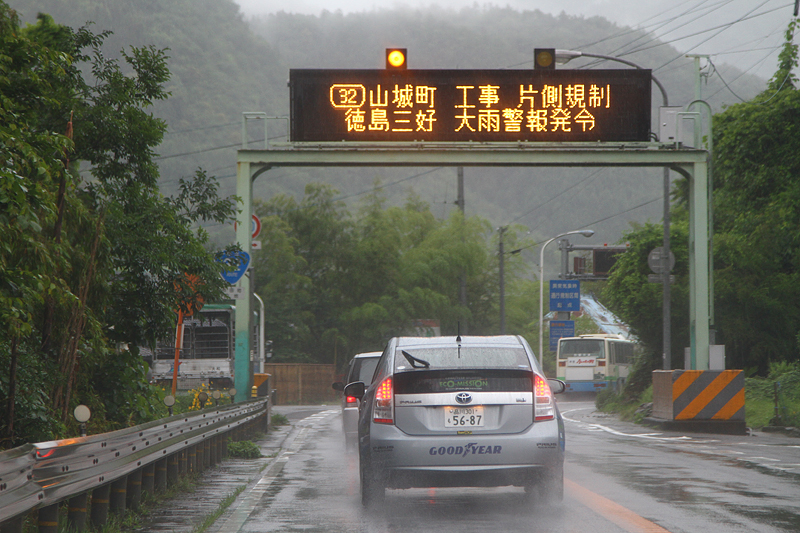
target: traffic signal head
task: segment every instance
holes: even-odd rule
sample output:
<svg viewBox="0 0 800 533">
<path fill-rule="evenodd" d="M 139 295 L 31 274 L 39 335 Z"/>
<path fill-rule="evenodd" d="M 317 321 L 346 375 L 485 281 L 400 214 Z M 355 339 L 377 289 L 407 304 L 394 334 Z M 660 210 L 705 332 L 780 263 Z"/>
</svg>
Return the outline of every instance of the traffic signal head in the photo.
<svg viewBox="0 0 800 533">
<path fill-rule="evenodd" d="M 534 51 L 534 69 L 541 69 L 554 70 L 556 62 L 555 59 L 555 49 L 549 48 L 536 48 Z"/>
<path fill-rule="evenodd" d="M 406 48 L 386 48 L 386 70 L 407 70 L 407 55 L 406 57 L 407 50 Z"/>
</svg>

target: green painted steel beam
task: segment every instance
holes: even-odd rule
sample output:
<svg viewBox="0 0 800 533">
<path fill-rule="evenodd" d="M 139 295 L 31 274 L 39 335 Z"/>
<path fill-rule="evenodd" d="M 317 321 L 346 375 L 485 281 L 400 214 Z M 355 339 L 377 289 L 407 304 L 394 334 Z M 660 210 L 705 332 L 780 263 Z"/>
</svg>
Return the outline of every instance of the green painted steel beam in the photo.
<svg viewBox="0 0 800 533">
<path fill-rule="evenodd" d="M 708 370 L 709 337 L 708 204 L 707 184 L 708 174 L 708 151 L 657 143 L 381 143 L 295 143 L 282 145 L 266 150 L 238 150 L 237 194 L 243 201 L 236 238 L 243 250 L 251 250 L 250 224 L 242 221 L 249 221 L 252 214 L 252 182 L 262 173 L 275 167 L 386 167 L 399 166 L 422 167 L 426 166 L 565 167 L 669 167 L 688 177 L 690 184 L 690 313 L 692 369 Z M 252 370 L 250 362 L 251 301 L 247 298 L 236 302 L 236 345 L 235 376 L 238 401 L 247 397 L 252 381 Z M 245 294 L 252 294 L 249 277 L 242 280 Z"/>
<path fill-rule="evenodd" d="M 326 144 L 305 144 L 288 149 L 256 150 L 238 150 L 238 160 L 262 167 L 315 166 L 512 166 L 613 166 L 658 167 L 705 162 L 706 151 L 693 149 L 677 149 L 658 143 L 621 144 L 609 146 L 605 144 L 558 144 L 534 145 L 530 143 L 506 144 L 454 144 L 447 146 L 426 144 L 422 145 L 387 146 L 363 145 L 356 143 Z"/>
</svg>

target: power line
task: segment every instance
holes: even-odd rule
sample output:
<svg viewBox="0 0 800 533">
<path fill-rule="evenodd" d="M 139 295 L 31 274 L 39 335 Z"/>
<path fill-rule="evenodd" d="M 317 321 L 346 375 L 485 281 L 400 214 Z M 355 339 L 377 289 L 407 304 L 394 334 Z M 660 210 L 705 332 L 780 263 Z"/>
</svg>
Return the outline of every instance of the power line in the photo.
<svg viewBox="0 0 800 533">
<path fill-rule="evenodd" d="M 601 169 L 598 169 L 589 174 L 588 176 L 579 182 L 574 184 L 557 194 L 553 197 L 537 205 L 513 219 L 505 225 L 509 225 L 515 222 L 539 208 L 551 202 L 567 192 L 572 189 L 582 184 L 600 172 Z"/>
</svg>

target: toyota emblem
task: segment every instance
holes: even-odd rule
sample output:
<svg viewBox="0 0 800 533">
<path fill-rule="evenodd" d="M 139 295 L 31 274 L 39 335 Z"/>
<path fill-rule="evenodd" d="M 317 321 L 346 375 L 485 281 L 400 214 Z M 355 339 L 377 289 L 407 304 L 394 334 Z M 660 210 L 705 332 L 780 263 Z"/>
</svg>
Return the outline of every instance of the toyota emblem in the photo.
<svg viewBox="0 0 800 533">
<path fill-rule="evenodd" d="M 455 398 L 457 403 L 462 404 L 467 404 L 471 403 L 472 399 L 472 395 L 466 392 L 461 392 L 457 394 Z"/>
</svg>

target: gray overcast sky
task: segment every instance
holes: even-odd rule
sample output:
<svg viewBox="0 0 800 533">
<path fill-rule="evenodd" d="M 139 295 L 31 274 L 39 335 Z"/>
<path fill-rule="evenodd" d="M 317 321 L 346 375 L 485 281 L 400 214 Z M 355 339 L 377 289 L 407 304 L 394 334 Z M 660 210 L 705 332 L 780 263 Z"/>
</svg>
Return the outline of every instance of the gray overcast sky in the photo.
<svg viewBox="0 0 800 533">
<path fill-rule="evenodd" d="M 246 15 L 263 15 L 280 11 L 308 14 L 319 14 L 323 10 L 349 12 L 369 11 L 402 7 L 422 8 L 434 5 L 438 7 L 458 9 L 466 6 L 500 5 L 522 10 L 539 10 L 553 14 L 564 12 L 570 15 L 590 17 L 601 16 L 621 25 L 645 29 L 672 43 L 681 53 L 710 54 L 714 63 L 729 63 L 747 72 L 768 78 L 776 71 L 777 54 L 783 41 L 783 34 L 793 14 L 794 0 L 520 0 L 510 0 L 494 2 L 475 2 L 452 0 L 410 0 L 377 2 L 373 0 L 234 0 Z"/>
</svg>

